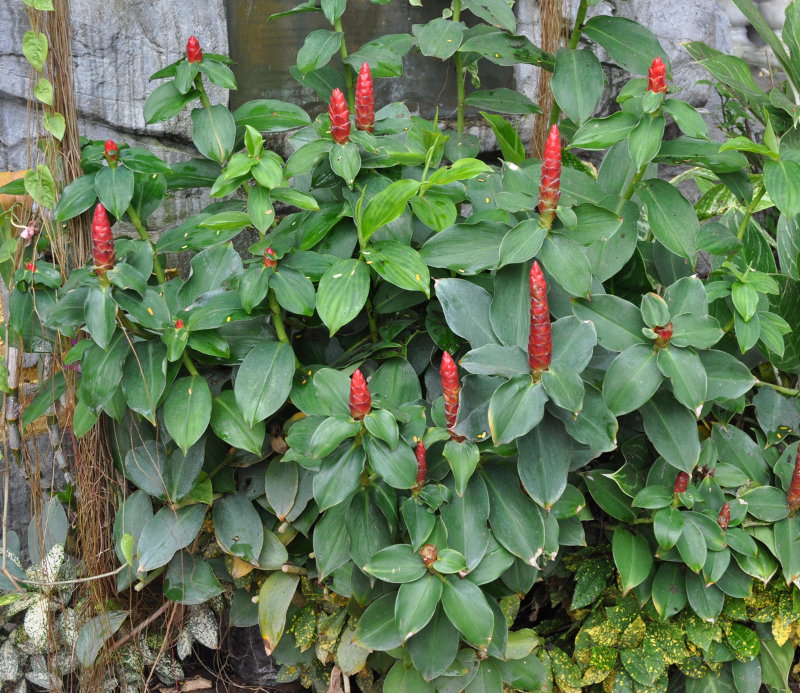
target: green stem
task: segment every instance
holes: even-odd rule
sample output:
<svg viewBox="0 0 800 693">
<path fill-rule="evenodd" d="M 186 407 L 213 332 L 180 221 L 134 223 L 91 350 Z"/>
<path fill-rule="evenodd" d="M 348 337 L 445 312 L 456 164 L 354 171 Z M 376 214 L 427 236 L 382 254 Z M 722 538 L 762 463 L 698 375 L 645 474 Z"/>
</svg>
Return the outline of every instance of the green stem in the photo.
<svg viewBox="0 0 800 693">
<path fill-rule="evenodd" d="M 370 335 L 370 339 L 372 343 L 377 343 L 379 340 L 379 334 L 371 298 L 368 298 L 366 304 L 366 311 L 368 320 Z"/>
<path fill-rule="evenodd" d="M 766 188 L 762 188 L 754 197 L 750 204 L 748 206 L 744 217 L 738 229 L 737 239 L 742 240 L 756 207 L 766 192 Z"/>
<path fill-rule="evenodd" d="M 581 0 L 577 12 L 568 44 L 568 49 L 572 50 L 576 49 L 582 35 L 582 31 L 588 9 L 588 0 Z M 550 121 L 550 125 L 557 123 L 561 112 L 559 105 L 554 101 L 551 111 Z"/>
<path fill-rule="evenodd" d="M 271 288 L 268 293 L 268 302 L 272 317 L 273 326 L 276 332 L 278 339 L 285 344 L 289 344 L 289 339 L 285 327 L 280 306 L 277 301 L 274 291 Z"/>
<path fill-rule="evenodd" d="M 465 71 L 463 65 L 463 55 L 459 52 L 455 53 L 454 60 L 456 75 L 457 97 L 457 131 L 459 135 L 463 135 L 464 131 L 464 123 L 465 91 L 464 87 L 465 77 Z M 461 5 L 461 0 L 453 0 L 452 10 L 453 9 L 452 21 L 456 22 L 460 21 Z"/>
<path fill-rule="evenodd" d="M 616 208 L 616 213 L 620 214 L 625 201 L 630 200 L 635 191 L 635 187 L 642 179 L 645 173 L 647 167 L 647 163 L 639 168 L 634 175 L 625 190 Z"/>
<path fill-rule="evenodd" d="M 157 253 L 155 246 L 150 239 L 147 230 L 131 204 L 126 212 L 137 231 L 141 239 L 147 241 L 150 246 L 153 258 L 153 268 L 160 285 L 165 282 L 164 271 Z"/>
<path fill-rule="evenodd" d="M 193 376 L 199 376 L 199 373 L 196 368 L 192 361 L 185 349 L 182 354 L 182 359 L 185 366 L 189 372 Z"/>
<path fill-rule="evenodd" d="M 771 388 L 780 393 L 788 396 L 795 397 L 800 396 L 800 390 L 787 387 L 771 383 L 765 381 L 757 380 L 754 384 L 755 387 L 767 387 Z"/>
<path fill-rule="evenodd" d="M 353 71 L 345 61 L 348 56 L 348 54 L 341 16 L 334 21 L 334 30 L 342 34 L 340 46 L 340 55 L 343 65 L 348 102 L 351 113 L 354 109 Z"/>
<path fill-rule="evenodd" d="M 195 88 L 197 89 L 202 106 L 206 109 L 210 109 L 212 105 L 209 99 L 203 83 L 201 73 L 198 73 L 195 78 L 194 83 Z"/>
</svg>

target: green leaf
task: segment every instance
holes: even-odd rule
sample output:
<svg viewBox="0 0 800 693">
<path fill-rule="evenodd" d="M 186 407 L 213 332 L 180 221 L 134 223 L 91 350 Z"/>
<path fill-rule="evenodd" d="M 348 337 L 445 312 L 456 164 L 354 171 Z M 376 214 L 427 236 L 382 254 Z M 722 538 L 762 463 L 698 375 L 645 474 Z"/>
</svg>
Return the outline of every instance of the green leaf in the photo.
<svg viewBox="0 0 800 693">
<path fill-rule="evenodd" d="M 356 317 L 363 307 L 367 299 L 369 291 L 369 272 L 368 267 L 364 262 L 353 259 L 347 259 L 339 262 L 326 271 L 319 283 L 317 298 L 317 310 L 323 322 L 329 329 L 331 335 L 335 334 L 338 330 Z"/>
<path fill-rule="evenodd" d="M 500 247 L 507 230 L 507 226 L 494 222 L 476 221 L 472 223 L 456 224 L 432 236 L 421 249 L 420 254 L 423 260 L 430 266 L 450 269 L 460 274 L 475 274 L 498 265 Z"/>
<path fill-rule="evenodd" d="M 645 115 L 628 137 L 628 145 L 632 160 L 638 169 L 651 161 L 659 152 L 662 142 L 665 126 L 665 120 L 663 116 L 656 116 L 652 117 Z"/>
<path fill-rule="evenodd" d="M 445 580 L 442 595 L 442 603 L 445 613 L 450 621 L 462 634 L 467 642 L 481 650 L 487 650 L 491 641 L 494 625 L 494 618 L 493 613 L 481 589 L 470 581 L 453 577 L 449 577 Z"/>
<path fill-rule="evenodd" d="M 394 617 L 398 627 L 404 638 L 407 639 L 424 628 L 434 616 L 443 591 L 443 581 L 436 576 L 428 574 L 415 581 L 403 584 L 398 591 Z"/>
<path fill-rule="evenodd" d="M 369 437 L 365 439 L 364 444 L 372 469 L 380 475 L 389 486 L 399 489 L 408 489 L 416 486 L 417 465 L 413 450 L 402 439 L 394 449 L 377 439 Z"/>
<path fill-rule="evenodd" d="M 599 60 L 590 50 L 581 50 L 559 49 L 556 54 L 556 62 L 551 84 L 554 97 L 560 108 L 579 126 L 588 119 L 594 112 L 602 95 L 605 79 Z"/>
<path fill-rule="evenodd" d="M 236 401 L 244 417 L 244 421 L 251 426 L 269 416 L 280 408 L 285 402 L 291 390 L 295 367 L 295 358 L 290 346 L 279 342 L 266 342 L 257 345 L 245 357 L 238 371 L 234 386 L 234 390 Z"/>
<path fill-rule="evenodd" d="M 361 159 L 358 147 L 354 142 L 348 142 L 343 145 L 335 143 L 329 154 L 329 161 L 332 171 L 343 179 L 348 186 L 352 186 L 354 179 L 358 174 L 361 167 Z"/>
<path fill-rule="evenodd" d="M 163 593 L 169 600 L 186 605 L 197 605 L 203 603 L 225 591 L 216 577 L 210 564 L 202 558 L 193 555 L 187 551 L 178 552 L 168 566 L 164 581 Z"/>
<path fill-rule="evenodd" d="M 210 59 L 206 59 L 199 63 L 198 68 L 200 72 L 206 75 L 213 84 L 224 89 L 237 90 L 237 85 L 234 73 L 227 65 Z"/>
<path fill-rule="evenodd" d="M 675 397 L 683 405 L 693 411 L 698 411 L 706 399 L 707 389 L 707 380 L 705 370 L 699 356 L 692 350 L 669 346 L 658 351 L 657 359 L 659 370 L 670 379 Z"/>
<path fill-rule="evenodd" d="M 670 64 L 668 56 L 653 33 L 642 25 L 623 17 L 597 16 L 590 19 L 583 27 L 583 31 L 587 38 L 601 45 L 621 67 L 630 72 L 641 75 L 646 75 L 654 57 L 661 57 L 668 69 Z"/>
<path fill-rule="evenodd" d="M 714 585 L 707 585 L 706 581 L 702 575 L 691 573 L 686 573 L 686 592 L 690 606 L 696 615 L 706 621 L 714 622 L 721 613 L 724 602 L 724 593 Z"/>
<path fill-rule="evenodd" d="M 437 609 L 435 603 L 431 621 L 424 629 L 408 641 L 406 645 L 412 663 L 426 681 L 430 681 L 448 671 L 455 659 L 459 649 L 460 639 L 458 631 L 454 628 L 443 609 Z M 408 693 L 420 691 L 425 690 L 420 688 L 411 688 Z M 441 585 L 439 578 L 432 578 Z M 399 605 L 402 593 L 398 597 Z"/>
<path fill-rule="evenodd" d="M 539 505 L 548 511 L 565 491 L 570 464 L 570 458 L 567 452 L 571 449 L 572 444 L 561 423 L 549 416 L 545 416 L 541 423 L 526 435 L 517 439 L 517 446 L 519 451 L 518 462 L 518 474 L 529 496 Z"/>
<path fill-rule="evenodd" d="M 61 113 L 53 112 L 55 113 L 46 112 L 43 116 L 43 126 L 54 138 L 60 141 L 62 140 L 66 129 L 66 122 L 64 117 Z"/>
<path fill-rule="evenodd" d="M 789 160 L 773 161 L 769 160 L 764 163 L 764 184 L 771 199 L 782 212 L 789 217 L 793 217 L 800 213 L 800 195 L 797 190 L 797 185 L 800 180 L 800 163 Z"/>
<path fill-rule="evenodd" d="M 38 164 L 35 169 L 30 169 L 25 173 L 24 180 L 24 185 L 25 193 L 29 195 L 41 206 L 47 209 L 53 209 L 55 206 L 55 192 L 56 194 L 55 182 L 49 169 L 46 165 Z"/>
<path fill-rule="evenodd" d="M 377 230 L 399 217 L 405 210 L 409 199 L 417 193 L 420 185 L 419 181 L 411 180 L 400 180 L 392 183 L 374 196 L 365 207 L 359 223 L 361 236 L 364 241 L 368 240 Z"/>
<path fill-rule="evenodd" d="M 285 626 L 287 613 L 299 582 L 299 576 L 276 571 L 266 579 L 259 592 L 258 613 L 259 624 L 266 652 L 268 656 L 273 652 L 282 637 Z"/>
<path fill-rule="evenodd" d="M 98 171 L 95 178 L 95 186 L 98 198 L 105 208 L 118 219 L 122 218 L 131 202 L 134 192 L 134 174 L 126 168 L 118 166 L 114 168 L 105 167 Z"/>
<path fill-rule="evenodd" d="M 541 383 L 534 383 L 528 373 L 515 377 L 499 387 L 492 396 L 489 405 L 489 425 L 493 440 L 496 445 L 508 443 L 526 434 L 542 420 L 547 396 Z"/>
<path fill-rule="evenodd" d="M 384 581 L 392 583 L 410 583 L 418 580 L 427 573 L 427 569 L 418 553 L 414 551 L 410 545 L 404 544 L 398 544 L 381 549 L 374 554 L 367 565 L 363 566 L 363 571 Z"/>
<path fill-rule="evenodd" d="M 185 94 L 180 93 L 176 87 L 174 81 L 168 81 L 158 87 L 148 96 L 143 108 L 143 115 L 147 124 L 152 124 L 169 120 L 182 111 L 185 106 L 199 96 L 197 91 L 191 90 Z"/>
<path fill-rule="evenodd" d="M 689 410 L 679 404 L 671 397 L 665 394 L 659 394 L 642 406 L 645 431 L 656 449 L 668 463 L 680 470 L 691 473 L 699 458 L 700 450 L 696 419 Z"/>
<path fill-rule="evenodd" d="M 592 274 L 591 267 L 583 249 L 575 241 L 561 234 L 551 234 L 544 243 L 540 252 L 540 258 L 549 275 L 570 295 L 584 297 L 589 295 L 592 285 Z"/>
<path fill-rule="evenodd" d="M 138 542 L 139 552 L 139 564 L 137 572 L 146 572 L 168 564 L 177 551 L 187 546 L 194 540 L 201 528 L 206 512 L 205 505 L 192 505 L 176 510 L 169 507 L 162 508 L 145 524 Z"/>
<path fill-rule="evenodd" d="M 260 518 L 251 501 L 243 494 L 225 496 L 214 503 L 213 508 L 213 520 L 215 536 L 221 548 L 227 553 L 252 564 L 256 564 L 262 548 L 264 538 L 263 527 Z"/>
<path fill-rule="evenodd" d="M 657 366 L 657 354 L 649 344 L 634 344 L 618 355 L 609 365 L 603 384 L 603 398 L 611 411 L 618 416 L 638 409 L 652 398 L 664 378 Z M 599 331 L 601 345 L 603 341 L 602 335 Z"/>
<path fill-rule="evenodd" d="M 376 243 L 363 250 L 362 254 L 366 262 L 381 276 L 387 281 L 403 289 L 411 291 L 421 291 L 430 298 L 430 279 L 429 270 L 416 251 L 408 246 L 397 241 L 388 240 Z"/>
<path fill-rule="evenodd" d="M 645 537 L 639 534 L 635 535 L 621 527 L 617 527 L 614 531 L 612 542 L 612 549 L 615 564 L 620 573 L 623 595 L 646 580 L 650 573 L 653 563 L 652 551 Z"/>
<path fill-rule="evenodd" d="M 499 147 L 500 147 L 503 159 L 509 163 L 520 164 L 524 161 L 526 156 L 524 145 L 514 126 L 501 116 L 491 114 L 481 111 L 481 115 L 485 118 L 491 127 L 495 135 Z"/>
<path fill-rule="evenodd" d="M 634 345 L 641 345 L 644 340 L 641 332 L 643 325 L 640 311 L 635 305 L 616 296 L 603 294 L 594 296 L 590 299 L 579 299 L 572 302 L 573 311 L 577 318 L 583 321 L 589 321 L 594 325 L 600 345 L 613 351 L 622 352 Z"/>
<path fill-rule="evenodd" d="M 449 547 L 459 551 L 466 559 L 467 572 L 471 572 L 477 568 L 486 553 L 489 543 L 489 531 L 487 525 L 490 510 L 488 493 L 483 479 L 479 476 L 472 476 L 461 497 L 457 493 L 448 503 L 441 505 L 440 514 L 448 533 L 447 541 Z"/>
<path fill-rule="evenodd" d="M 87 210 L 93 205 L 97 197 L 94 174 L 82 175 L 63 189 L 55 209 L 55 218 L 59 221 L 67 221 Z"/>
<path fill-rule="evenodd" d="M 495 537 L 503 547 L 530 565 L 536 567 L 538 559 L 544 550 L 544 523 L 542 513 L 536 505 L 524 495 L 520 488 L 518 477 L 508 469 L 492 468 L 490 473 L 481 474 L 489 493 L 490 503 L 490 513 L 489 520 Z"/>
<path fill-rule="evenodd" d="M 654 518 L 654 533 L 660 548 L 664 550 L 669 550 L 676 544 L 683 532 L 684 522 L 683 514 L 676 508 L 664 508 L 655 513 Z M 665 489 L 666 492 L 673 496 L 669 491 Z"/>
<path fill-rule="evenodd" d="M 383 651 L 390 650 L 400 646 L 404 640 L 395 621 L 395 606 L 398 593 L 394 592 L 382 596 L 370 604 L 359 619 L 356 632 L 356 639 L 363 646 L 374 650 Z"/>
<path fill-rule="evenodd" d="M 605 149 L 626 138 L 640 121 L 634 114 L 623 111 L 619 111 L 608 117 L 589 120 L 580 127 L 574 135 L 570 143 L 570 148 L 579 148 L 589 150 L 600 150 Z"/>
<path fill-rule="evenodd" d="M 350 560 L 350 541 L 346 523 L 347 504 L 343 503 L 327 510 L 315 527 L 312 538 L 316 564 L 321 579 L 327 576 Z"/>
<path fill-rule="evenodd" d="M 166 348 L 162 343 L 155 341 L 134 342 L 133 353 L 126 359 L 123 376 L 123 386 L 128 407 L 134 411 L 141 414 L 155 425 L 157 405 L 166 385 Z"/>
<path fill-rule="evenodd" d="M 22 41 L 23 54 L 28 61 L 38 72 L 42 72 L 43 68 L 48 56 L 48 50 L 49 44 L 46 34 L 29 30 L 24 35 Z"/>
<path fill-rule="evenodd" d="M 479 451 L 476 445 L 468 441 L 461 442 L 450 440 L 445 445 L 443 453 L 449 464 L 453 474 L 456 494 L 459 496 L 463 496 L 468 483 L 478 464 L 480 455 Z"/>
<path fill-rule="evenodd" d="M 22 421 L 23 429 L 44 415 L 54 402 L 61 398 L 66 390 L 66 383 L 63 372 L 59 372 L 40 384 L 38 393 L 25 408 L 22 415 Z"/>
<path fill-rule="evenodd" d="M 113 299 L 110 287 L 93 286 L 89 288 L 84 305 L 84 312 L 87 330 L 100 348 L 105 350 L 109 344 L 116 328 L 116 304 Z"/>
<path fill-rule="evenodd" d="M 665 620 L 680 612 L 687 603 L 687 597 L 685 589 L 685 580 L 679 564 L 663 562 L 658 568 L 653 581 L 651 595 L 654 606 L 661 619 Z"/>
<path fill-rule="evenodd" d="M 76 657 L 81 666 L 89 668 L 94 664 L 98 654 L 104 645 L 119 629 L 128 618 L 128 613 L 124 611 L 113 611 L 111 612 L 103 613 L 90 619 L 81 626 L 74 644 Z"/>
<path fill-rule="evenodd" d="M 52 106 L 54 101 L 54 93 L 52 83 L 48 80 L 44 78 L 40 78 L 34 88 L 34 95 L 36 99 L 45 104 Z M 50 0 L 45 1 L 50 2 Z"/>
<path fill-rule="evenodd" d="M 453 201 L 446 195 L 438 192 L 434 189 L 429 189 L 424 197 L 415 196 L 410 199 L 411 207 L 415 216 L 423 223 L 435 231 L 442 231 L 455 223 L 457 216 L 457 209 Z"/>
<path fill-rule="evenodd" d="M 463 7 L 485 21 L 488 25 L 496 26 L 513 34 L 516 30 L 516 18 L 510 6 L 502 0 L 465 0 Z"/>
<path fill-rule="evenodd" d="M 701 114 L 696 109 L 686 102 L 678 99 L 667 98 L 664 102 L 664 110 L 670 114 L 681 131 L 687 136 L 691 138 L 704 139 L 708 138 L 708 126 Z"/>
<path fill-rule="evenodd" d="M 460 46 L 466 25 L 462 22 L 447 19 L 439 17 L 422 26 L 417 35 L 420 51 L 423 55 L 444 60 L 451 57 Z"/>
<path fill-rule="evenodd" d="M 734 466 L 746 475 L 749 479 L 762 485 L 768 485 L 770 477 L 766 460 L 762 450 L 745 431 L 733 426 L 724 426 L 716 423 L 712 428 L 712 439 L 719 450 L 719 459 Z"/>
<path fill-rule="evenodd" d="M 233 148 L 236 135 L 236 123 L 233 116 L 225 106 L 219 105 L 213 105 L 209 108 L 203 108 L 193 109 L 191 115 L 193 125 L 192 140 L 200 153 L 212 160 L 222 163 L 226 160 Z"/>
<path fill-rule="evenodd" d="M 647 207 L 650 227 L 656 239 L 672 252 L 687 259 L 693 264 L 696 247 L 696 238 L 699 231 L 699 223 L 693 207 L 673 185 L 659 179 L 649 179 L 638 190 L 639 195 Z"/>
<path fill-rule="evenodd" d="M 492 169 L 486 164 L 478 159 L 470 158 L 461 158 L 454 162 L 452 165 L 440 168 L 433 172 L 424 185 L 446 185 L 455 182 L 474 178 L 481 174 L 487 173 L 491 173 Z"/>
<path fill-rule="evenodd" d="M 305 275 L 286 266 L 281 266 L 273 273 L 269 280 L 269 288 L 273 290 L 280 306 L 291 313 L 309 316 L 313 314 L 316 301 L 316 297 L 313 284 Z"/>
<path fill-rule="evenodd" d="M 498 267 L 502 267 L 507 265 L 526 262 L 538 254 L 544 241 L 548 234 L 548 230 L 540 227 L 537 219 L 529 219 L 521 222 L 506 233 L 500 246 Z"/>
<path fill-rule="evenodd" d="M 454 333 L 468 341 L 473 349 L 489 344 L 496 344 L 498 340 L 493 333 L 489 316 L 490 312 L 491 298 L 488 292 L 479 286 L 466 280 L 445 278 L 435 281 L 436 295 L 443 309 L 448 326 Z"/>
<path fill-rule="evenodd" d="M 695 573 L 700 573 L 707 557 L 707 546 L 705 538 L 699 528 L 694 524 L 690 522 L 686 522 L 682 533 L 676 544 L 679 554 L 688 567 Z"/>
<path fill-rule="evenodd" d="M 633 523 L 636 518 L 636 514 L 631 508 L 630 497 L 624 494 L 617 483 L 599 468 L 586 474 L 585 479 L 588 491 L 597 504 L 607 513 L 613 517 L 624 522 Z"/>
<path fill-rule="evenodd" d="M 199 440 L 209 425 L 212 405 L 211 395 L 208 385 L 202 376 L 196 375 L 179 379 L 173 383 L 164 405 L 164 422 L 166 429 L 185 454 L 189 447 Z"/>
<path fill-rule="evenodd" d="M 272 99 L 258 99 L 260 100 L 247 101 L 233 112 L 234 119 L 238 128 L 243 128 L 248 125 L 263 133 L 279 132 L 312 124 L 311 119 L 305 111 L 294 104 Z M 330 148 L 331 142 L 316 140 L 326 145 L 325 153 Z"/>
<path fill-rule="evenodd" d="M 783 577 L 787 584 L 797 584 L 800 580 L 800 517 L 794 516 L 777 521 L 774 526 L 775 553 L 781 565 Z"/>
<path fill-rule="evenodd" d="M 304 43 L 297 55 L 297 67 L 303 75 L 327 65 L 335 53 L 339 51 L 342 41 L 342 33 L 322 29 L 311 31 L 306 37 Z"/>
<path fill-rule="evenodd" d="M 260 455 L 266 433 L 265 423 L 260 422 L 251 426 L 246 423 L 243 415 L 236 402 L 234 391 L 226 390 L 215 397 L 212 404 L 211 419 L 211 425 L 216 435 L 233 447 L 249 451 L 256 455 Z"/>
<path fill-rule="evenodd" d="M 466 104 L 475 108 L 509 114 L 535 114 L 541 112 L 540 108 L 524 95 L 507 88 L 495 88 L 497 89 L 479 90 L 471 92 L 465 99 Z"/>
</svg>

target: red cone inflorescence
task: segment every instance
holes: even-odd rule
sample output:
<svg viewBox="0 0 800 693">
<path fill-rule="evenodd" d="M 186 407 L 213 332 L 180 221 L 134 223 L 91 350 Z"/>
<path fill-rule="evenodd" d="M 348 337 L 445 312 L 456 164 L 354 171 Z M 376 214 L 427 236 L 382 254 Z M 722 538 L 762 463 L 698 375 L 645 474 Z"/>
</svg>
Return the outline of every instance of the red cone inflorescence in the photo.
<svg viewBox="0 0 800 693">
<path fill-rule="evenodd" d="M 727 529 L 731 518 L 730 503 L 726 501 L 723 505 L 718 515 L 718 523 L 721 529 Z"/>
<path fill-rule="evenodd" d="M 419 553 L 425 566 L 430 566 L 438 560 L 438 554 L 437 547 L 432 544 L 426 544 L 420 549 Z"/>
<path fill-rule="evenodd" d="M 98 203 L 94 212 L 91 231 L 93 247 L 93 256 L 96 274 L 100 277 L 103 277 L 107 271 L 113 269 L 115 262 L 115 252 L 112 233 L 110 223 L 105 209 L 102 204 Z"/>
<path fill-rule="evenodd" d="M 444 397 L 446 421 L 446 425 L 448 429 L 452 429 L 456 426 L 459 402 L 460 385 L 457 367 L 455 362 L 449 353 L 445 351 L 443 354 L 440 369 L 440 376 Z"/>
<path fill-rule="evenodd" d="M 541 172 L 541 180 L 539 190 L 539 203 L 540 225 L 545 228 L 550 228 L 554 219 L 560 196 L 561 154 L 561 140 L 558 126 L 553 124 L 546 142 Z"/>
<path fill-rule="evenodd" d="M 264 252 L 263 263 L 264 268 L 275 268 L 277 263 L 275 251 L 269 246 Z"/>
<path fill-rule="evenodd" d="M 340 89 L 336 88 L 332 93 L 329 106 L 329 112 L 331 129 L 331 133 L 335 142 L 341 145 L 348 143 L 350 139 L 350 132 L 351 128 L 350 119 L 350 115 L 346 99 L 344 95 Z"/>
<path fill-rule="evenodd" d="M 370 411 L 371 407 L 371 396 L 367 386 L 366 380 L 360 370 L 356 369 L 351 377 L 349 404 L 351 415 L 354 419 L 359 420 L 363 419 Z"/>
<path fill-rule="evenodd" d="M 657 56 L 653 61 L 649 69 L 648 78 L 648 90 L 656 93 L 667 92 L 666 73 L 666 67 L 661 58 Z"/>
<path fill-rule="evenodd" d="M 113 139 L 110 139 L 105 142 L 104 147 L 104 152 L 106 159 L 110 162 L 115 162 L 118 157 L 118 148 L 116 144 Z"/>
<path fill-rule="evenodd" d="M 361 67 L 357 81 L 355 91 L 356 129 L 365 131 L 373 132 L 375 119 L 373 82 L 370 67 L 365 61 Z"/>
<path fill-rule="evenodd" d="M 686 472 L 680 471 L 677 476 L 675 481 L 673 490 L 674 494 L 683 493 L 687 490 L 690 479 L 690 475 Z"/>
<path fill-rule="evenodd" d="M 417 445 L 415 451 L 415 455 L 417 463 L 417 475 L 416 488 L 417 490 L 422 489 L 425 483 L 427 475 L 427 471 L 426 448 L 423 441 L 421 439 Z"/>
<path fill-rule="evenodd" d="M 530 327 L 528 351 L 530 368 L 535 373 L 546 370 L 550 364 L 552 353 L 551 324 L 547 296 L 547 286 L 546 281 L 538 262 L 534 260 L 530 273 L 530 298 L 531 302 L 530 315 Z"/>
<path fill-rule="evenodd" d="M 795 465 L 787 495 L 787 501 L 790 510 L 794 512 L 800 509 L 800 447 L 799 445 L 795 460 Z"/>
<path fill-rule="evenodd" d="M 197 63 L 202 62 L 203 56 L 199 42 L 196 37 L 192 36 L 187 40 L 186 55 L 188 62 L 193 63 Z"/>
<path fill-rule="evenodd" d="M 183 320 L 179 318 L 179 319 L 176 320 L 175 325 L 175 329 L 182 329 L 186 326 Z"/>
</svg>

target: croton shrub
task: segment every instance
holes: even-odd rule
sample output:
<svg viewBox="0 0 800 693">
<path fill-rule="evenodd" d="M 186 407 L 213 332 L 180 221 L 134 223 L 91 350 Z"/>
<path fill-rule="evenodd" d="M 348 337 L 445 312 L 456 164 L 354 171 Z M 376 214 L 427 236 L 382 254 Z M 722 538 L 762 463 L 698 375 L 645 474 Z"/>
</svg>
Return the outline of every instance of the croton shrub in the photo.
<svg viewBox="0 0 800 693">
<path fill-rule="evenodd" d="M 713 76 L 724 99 L 724 142 L 710 140 L 706 120 L 671 87 L 669 58 L 652 32 L 624 18 L 599 16 L 585 22 L 587 3 L 581 2 L 576 29 L 633 76 L 616 96 L 616 112 L 594 119 L 605 83 L 597 55 L 576 44 L 548 55 L 517 35 L 505 2 L 464 3 L 483 23 L 460 22 L 461 4 L 411 33 L 379 37 L 348 56 L 340 24 L 346 3 L 321 0 L 295 9 L 323 12 L 333 28 L 308 35 L 293 73 L 330 105 L 316 119 L 292 104 L 263 98 L 231 110 L 210 102 L 204 84 L 236 88 L 228 60 L 189 40 L 185 58 L 161 70 L 144 109 L 149 123 L 167 120 L 189 107 L 198 158 L 168 164 L 143 148 L 87 140 L 83 149 L 84 174 L 62 191 L 53 213 L 59 223 L 93 210 L 94 262 L 62 276 L 37 242 L 27 248 L 12 297 L 12 335 L 29 351 L 44 343 L 67 349 L 63 365 L 80 370 L 73 429 L 81 437 L 103 416 L 127 487 L 115 524 L 118 590 L 155 588 L 177 603 L 226 609 L 231 626 L 260 625 L 264 646 L 279 664 L 281 681 L 299 680 L 315 689 L 394 693 L 735 691 L 785 691 L 800 630 L 800 478 L 798 389 L 800 151 L 795 100 L 800 72 L 799 5 L 790 3 L 782 44 L 771 35 L 789 80 L 764 93 L 742 61 L 695 42 L 685 47 Z M 375 104 L 372 79 L 396 76 L 409 50 L 455 61 L 463 105 L 511 115 L 538 110 L 527 98 L 506 89 L 462 91 L 485 58 L 505 66 L 525 61 L 550 70 L 559 119 L 550 132 L 542 161 L 529 158 L 512 121 L 485 112 L 500 144 L 499 158 L 479 159 L 476 138 L 409 113 L 403 103 Z M 146 223 L 170 191 L 207 186 L 213 203 L 152 241 Z M 265 133 L 288 132 L 289 159 L 269 149 Z M 35 403 L 43 411 L 64 386 L 57 373 Z M 754 141 L 744 117 L 763 124 L 763 141 Z M 675 179 L 659 178 L 659 163 L 681 168 Z M 176 272 L 172 252 L 188 259 L 188 272 Z M 344 74 L 327 64 L 336 51 L 344 58 Z"/>
</svg>

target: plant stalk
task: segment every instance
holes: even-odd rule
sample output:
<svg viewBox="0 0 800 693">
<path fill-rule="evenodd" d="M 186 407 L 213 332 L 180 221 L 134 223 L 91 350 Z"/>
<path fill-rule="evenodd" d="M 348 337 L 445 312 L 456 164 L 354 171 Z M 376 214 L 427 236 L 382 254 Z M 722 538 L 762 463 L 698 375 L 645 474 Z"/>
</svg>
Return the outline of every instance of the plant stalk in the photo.
<svg viewBox="0 0 800 693">
<path fill-rule="evenodd" d="M 737 238 L 741 241 L 743 238 L 753 214 L 758 204 L 766 192 L 766 188 L 764 186 L 753 198 L 746 210 L 743 220 L 738 229 Z"/>
<path fill-rule="evenodd" d="M 192 376 L 199 376 L 197 369 L 185 349 L 182 354 L 182 360 L 185 366 L 189 372 Z"/>
<path fill-rule="evenodd" d="M 137 231 L 141 239 L 147 241 L 150 246 L 153 258 L 153 269 L 160 284 L 164 284 L 165 280 L 164 271 L 157 253 L 155 246 L 150 239 L 146 228 L 131 204 L 126 211 L 126 212 Z"/>
<path fill-rule="evenodd" d="M 334 21 L 334 30 L 342 34 L 340 45 L 340 56 L 342 60 L 346 87 L 348 105 L 351 112 L 353 112 L 355 103 L 354 98 L 353 71 L 345 61 L 348 56 L 348 54 L 341 16 Z"/>
<path fill-rule="evenodd" d="M 757 380 L 754 384 L 755 387 L 768 387 L 778 392 L 787 396 L 794 397 L 800 396 L 800 390 L 783 386 L 760 380 Z"/>
<path fill-rule="evenodd" d="M 268 293 L 268 302 L 272 317 L 273 326 L 280 342 L 287 344 L 289 344 L 289 339 L 286 331 L 280 306 L 277 301 L 274 291 L 271 288 Z"/>
<path fill-rule="evenodd" d="M 463 65 L 463 56 L 457 51 L 454 56 L 454 60 L 456 75 L 457 97 L 457 131 L 459 135 L 463 135 L 464 131 L 465 87 L 464 89 L 465 75 L 465 71 Z M 460 21 L 461 8 L 461 0 L 453 0 L 452 8 L 453 12 L 452 18 L 454 22 Z"/>
</svg>

